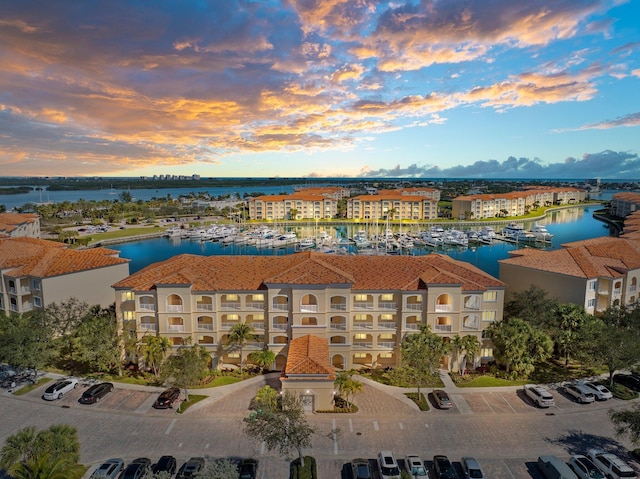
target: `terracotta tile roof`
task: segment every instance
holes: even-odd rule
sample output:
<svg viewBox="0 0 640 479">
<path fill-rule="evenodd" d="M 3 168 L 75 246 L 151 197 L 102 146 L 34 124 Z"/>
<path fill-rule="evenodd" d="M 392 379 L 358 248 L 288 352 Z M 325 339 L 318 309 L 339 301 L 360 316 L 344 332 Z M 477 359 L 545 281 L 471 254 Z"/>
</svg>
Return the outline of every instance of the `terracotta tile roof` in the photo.
<svg viewBox="0 0 640 479">
<path fill-rule="evenodd" d="M 30 276 L 42 278 L 105 267 L 129 262 L 129 260 L 117 257 L 118 251 L 102 248 L 82 250 L 71 250 L 61 243 L 31 238 L 21 238 L 0 239 L 0 268 L 6 270 L 3 274 L 13 277 Z"/>
<path fill-rule="evenodd" d="M 30 214 L 4 213 L 0 213 L 0 232 L 7 233 L 13 231 L 21 225 L 26 223 L 30 223 L 38 220 L 39 216 L 35 214 Z"/>
<path fill-rule="evenodd" d="M 290 342 L 288 355 L 284 373 L 285 379 L 292 380 L 286 376 L 293 375 L 318 375 L 323 376 L 318 379 L 331 380 L 335 380 L 335 369 L 330 363 L 329 347 L 327 339 L 312 335 L 307 335 L 294 339 Z"/>
<path fill-rule="evenodd" d="M 562 249 L 551 251 L 541 251 L 530 248 L 511 252 L 511 258 L 500 260 L 499 264 L 506 264 L 515 265 L 537 270 L 550 272 L 583 278 L 608 277 L 622 277 L 626 271 L 640 268 L 640 241 L 633 239 L 609 237 L 602 237 L 565 244 Z"/>
<path fill-rule="evenodd" d="M 308 284 L 335 284 L 348 285 L 355 290 L 414 290 L 425 289 L 430 284 L 458 284 L 465 290 L 483 291 L 490 287 L 507 287 L 504 283 L 468 263 L 457 261 L 445 255 L 433 254 L 422 256 L 346 256 L 309 252 L 281 256 L 215 256 L 179 255 L 165 261 L 151 265 L 115 284 L 114 288 L 130 288 L 136 291 L 148 291 L 161 284 L 190 286 L 193 291 L 236 291 L 264 289 L 269 284 L 303 285 Z"/>
</svg>

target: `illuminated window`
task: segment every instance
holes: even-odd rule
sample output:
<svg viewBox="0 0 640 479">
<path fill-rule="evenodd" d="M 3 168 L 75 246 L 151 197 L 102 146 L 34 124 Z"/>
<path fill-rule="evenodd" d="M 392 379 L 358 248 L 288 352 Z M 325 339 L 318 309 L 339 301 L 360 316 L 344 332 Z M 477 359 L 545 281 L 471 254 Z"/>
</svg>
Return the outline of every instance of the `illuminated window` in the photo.
<svg viewBox="0 0 640 479">
<path fill-rule="evenodd" d="M 389 352 L 385 353 L 382 353 L 378 356 L 382 359 L 386 359 L 393 358 L 393 353 Z"/>
<path fill-rule="evenodd" d="M 226 294 L 225 296 L 227 301 L 239 301 L 239 296 L 236 294 Z"/>
<path fill-rule="evenodd" d="M 355 359 L 363 359 L 367 358 L 367 354 L 365 353 L 355 353 L 354 356 Z"/>
<path fill-rule="evenodd" d="M 497 301 L 497 291 L 485 291 L 483 295 L 483 300 L 489 302 L 493 302 Z"/>
<path fill-rule="evenodd" d="M 356 314 L 354 317 L 354 321 L 367 321 L 368 319 L 368 315 L 364 314 Z"/>
<path fill-rule="evenodd" d="M 121 299 L 124 303 L 126 301 L 130 301 L 134 300 L 134 295 L 133 291 L 123 291 L 121 294 Z"/>
<path fill-rule="evenodd" d="M 354 300 L 357 301 L 363 302 L 368 300 L 368 295 L 364 294 L 358 294 L 354 295 Z"/>
<path fill-rule="evenodd" d="M 392 340 L 394 339 L 394 335 L 390 333 L 384 333 L 379 335 L 379 339 L 384 340 Z"/>
<path fill-rule="evenodd" d="M 496 311 L 483 311 L 482 316 L 482 320 L 485 321 L 495 321 L 496 319 Z"/>
<path fill-rule="evenodd" d="M 123 318 L 125 321 L 129 321 L 134 319 L 134 312 L 132 311 L 124 311 L 123 314 Z"/>
<path fill-rule="evenodd" d="M 393 294 L 381 294 L 380 296 L 380 300 L 383 301 L 393 301 L 394 297 Z"/>
<path fill-rule="evenodd" d="M 381 314 L 379 317 L 381 321 L 393 321 L 394 319 L 393 314 L 389 314 L 385 313 L 386 314 Z"/>
<path fill-rule="evenodd" d="M 258 301 L 264 301 L 264 294 L 253 294 L 252 296 L 252 300 L 257 302 Z"/>
<path fill-rule="evenodd" d="M 367 334 L 365 333 L 358 333 L 354 335 L 354 338 L 357 340 L 361 340 L 367 339 Z"/>
</svg>

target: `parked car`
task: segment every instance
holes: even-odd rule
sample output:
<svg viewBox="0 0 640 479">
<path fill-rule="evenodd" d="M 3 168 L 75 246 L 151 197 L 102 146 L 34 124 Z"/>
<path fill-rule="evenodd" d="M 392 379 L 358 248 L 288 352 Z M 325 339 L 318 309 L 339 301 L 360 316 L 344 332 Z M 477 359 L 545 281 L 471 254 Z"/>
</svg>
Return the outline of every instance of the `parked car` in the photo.
<svg viewBox="0 0 640 479">
<path fill-rule="evenodd" d="M 627 464 L 614 454 L 608 453 L 600 449 L 590 449 L 587 454 L 587 457 L 604 473 L 607 478 L 614 479 L 637 479 L 637 476 L 634 470 Z"/>
<path fill-rule="evenodd" d="M 466 456 L 461 458 L 461 463 L 462 469 L 465 479 L 484 479 L 484 476 L 479 464 L 475 458 Z"/>
<path fill-rule="evenodd" d="M 97 402 L 107 394 L 113 390 L 113 384 L 108 382 L 96 384 L 87 389 L 82 395 L 78 401 L 83 404 L 92 404 Z"/>
<path fill-rule="evenodd" d="M 418 478 L 420 477 L 425 478 L 429 478 L 428 473 L 421 458 L 416 455 L 411 454 L 405 456 L 405 467 L 411 478 Z"/>
<path fill-rule="evenodd" d="M 131 462 L 124 470 L 118 479 L 139 479 L 143 477 L 150 469 L 151 461 L 147 458 L 138 458 Z"/>
<path fill-rule="evenodd" d="M 58 381 L 46 389 L 43 395 L 43 399 L 48 400 L 54 400 L 62 398 L 66 394 L 76 388 L 78 384 L 78 379 L 74 378 L 71 378 Z"/>
<path fill-rule="evenodd" d="M 381 479 L 392 479 L 399 478 L 401 473 L 397 462 L 394 455 L 390 450 L 384 450 L 379 453 L 377 458 L 379 471 Z"/>
<path fill-rule="evenodd" d="M 550 455 L 540 456 L 539 455 L 537 463 L 538 468 L 546 479 L 579 479 L 567 464 L 556 456 Z"/>
<path fill-rule="evenodd" d="M 239 467 L 239 479 L 256 479 L 257 473 L 258 461 L 254 459 L 245 459 L 240 462 Z"/>
<path fill-rule="evenodd" d="M 582 382 L 578 382 L 581 384 L 592 392 L 597 400 L 603 400 L 612 399 L 613 395 L 610 390 L 603 385 L 587 381 Z"/>
<path fill-rule="evenodd" d="M 444 390 L 437 389 L 433 391 L 433 396 L 437 406 L 441 409 L 449 409 L 452 407 L 452 403 L 448 395 Z"/>
<path fill-rule="evenodd" d="M 442 455 L 435 455 L 433 458 L 433 462 L 434 472 L 437 479 L 458 479 L 458 476 L 452 464 L 446 456 Z"/>
<path fill-rule="evenodd" d="M 105 461 L 96 468 L 91 475 L 89 479 L 116 479 L 124 467 L 124 463 L 123 459 L 117 458 L 113 458 Z"/>
<path fill-rule="evenodd" d="M 629 388 L 636 391 L 640 391 L 640 378 L 635 375 L 631 374 L 617 374 L 613 376 L 613 381 Z"/>
<path fill-rule="evenodd" d="M 575 455 L 570 458 L 568 463 L 571 468 L 580 479 L 605 479 L 604 475 L 594 463 L 584 455 Z"/>
<path fill-rule="evenodd" d="M 180 394 L 180 389 L 173 387 L 168 389 L 167 389 L 161 393 L 152 406 L 157 409 L 164 409 L 171 408 L 174 402 L 179 398 Z"/>
<path fill-rule="evenodd" d="M 555 401 L 553 395 L 544 387 L 540 385 L 526 384 L 524 387 L 524 391 L 527 397 L 535 403 L 538 407 L 545 408 L 555 405 Z"/>
<path fill-rule="evenodd" d="M 352 473 L 353 479 L 372 479 L 372 474 L 368 459 L 358 458 L 351 461 Z"/>
<path fill-rule="evenodd" d="M 568 384 L 564 386 L 565 392 L 569 395 L 573 397 L 576 401 L 583 404 L 595 402 L 595 395 L 587 388 L 583 385 L 579 384 Z"/>
<path fill-rule="evenodd" d="M 203 457 L 192 457 L 181 466 L 176 476 L 176 479 L 188 479 L 192 478 L 199 472 L 204 468 L 205 461 Z"/>
<path fill-rule="evenodd" d="M 151 468 L 152 473 L 167 472 L 172 476 L 175 474 L 177 467 L 177 463 L 176 458 L 170 455 L 163 455 L 159 459 Z"/>
</svg>

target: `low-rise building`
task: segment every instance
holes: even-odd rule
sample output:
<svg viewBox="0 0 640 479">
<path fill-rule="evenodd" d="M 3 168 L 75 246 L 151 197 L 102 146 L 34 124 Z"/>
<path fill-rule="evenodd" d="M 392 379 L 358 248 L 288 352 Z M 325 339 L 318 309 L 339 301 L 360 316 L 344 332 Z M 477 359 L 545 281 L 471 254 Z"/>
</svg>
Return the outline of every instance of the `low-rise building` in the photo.
<svg viewBox="0 0 640 479">
<path fill-rule="evenodd" d="M 483 345 L 481 356 L 489 360 L 493 354 L 491 346 L 482 333 L 491 323 L 502 319 L 505 284 L 474 266 L 439 254 L 423 256 L 346 256 L 307 252 L 283 256 L 213 256 L 181 255 L 149 266 L 114 284 L 117 311 L 121 326 L 127 333 L 140 337 L 151 334 L 167 337 L 176 348 L 188 341 L 204 346 L 211 355 L 214 364 L 238 364 L 241 358 L 236 349 L 228 346 L 229 333 L 237 324 L 246 323 L 253 328 L 256 338 L 244 347 L 249 352 L 268 348 L 276 354 L 275 368 L 282 370 L 286 364 L 291 340 L 310 334 L 328 341 L 331 366 L 340 369 L 398 365 L 400 344 L 405 335 L 418 332 L 421 325 L 428 325 L 431 330 L 445 338 L 474 335 Z"/>
<path fill-rule="evenodd" d="M 573 303 L 584 307 L 588 314 L 599 314 L 611 306 L 634 305 L 638 302 L 638 283 L 640 279 L 640 240 L 621 237 L 602 237 L 565 244 L 560 250 L 544 251 L 531 248 L 520 249 L 510 252 L 510 258 L 499 261 L 500 280 L 508 284 L 507 301 L 516 292 L 524 291 L 535 285 L 546 291 L 549 298 L 556 298 L 563 303 Z"/>
<path fill-rule="evenodd" d="M 251 198 L 248 202 L 249 218 L 253 220 L 264 220 L 268 221 L 288 219 L 330 219 L 336 217 L 338 212 L 338 200 L 331 193 L 327 196 L 314 192 L 308 193 L 303 190 L 300 190 L 290 195 L 267 195 Z"/>
<path fill-rule="evenodd" d="M 627 192 L 613 194 L 610 204 L 610 210 L 611 214 L 624 218 L 633 213 L 640 210 L 640 193 Z"/>
<path fill-rule="evenodd" d="M 388 219 L 393 220 L 423 220 L 436 219 L 438 215 L 438 200 L 430 196 L 413 192 L 409 193 L 403 190 L 381 190 L 377 194 L 356 196 L 347 200 L 347 218 L 351 219 L 368 220 Z"/>
<path fill-rule="evenodd" d="M 89 304 L 105 307 L 113 303 L 113 291 L 109 286 L 129 275 L 129 260 L 118 257 L 119 251 L 102 248 L 79 250 L 70 249 L 61 243 L 31 238 L 0 238 L 0 312 L 8 315 L 12 313 L 23 313 L 55 303 L 66 301 L 73 297 Z"/>
<path fill-rule="evenodd" d="M 5 237 L 23 237 L 40 238 L 40 219 L 39 215 L 33 214 L 3 213 L 0 213 L 0 238 Z"/>
</svg>

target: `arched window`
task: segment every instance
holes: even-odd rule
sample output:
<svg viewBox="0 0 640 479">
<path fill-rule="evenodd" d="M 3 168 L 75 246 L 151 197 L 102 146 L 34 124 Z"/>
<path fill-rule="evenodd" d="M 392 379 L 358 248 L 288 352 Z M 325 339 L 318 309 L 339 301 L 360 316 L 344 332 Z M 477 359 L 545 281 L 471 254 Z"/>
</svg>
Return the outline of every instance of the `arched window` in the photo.
<svg viewBox="0 0 640 479">
<path fill-rule="evenodd" d="M 449 312 L 453 310 L 453 297 L 449 294 L 441 294 L 436 298 L 435 311 L 438 312 Z"/>
<path fill-rule="evenodd" d="M 167 312 L 183 312 L 183 302 L 181 296 L 174 294 L 172 294 L 167 297 Z"/>
<path fill-rule="evenodd" d="M 316 296 L 311 294 L 307 294 L 302 297 L 300 305 L 300 312 L 318 312 L 318 302 Z"/>
</svg>

